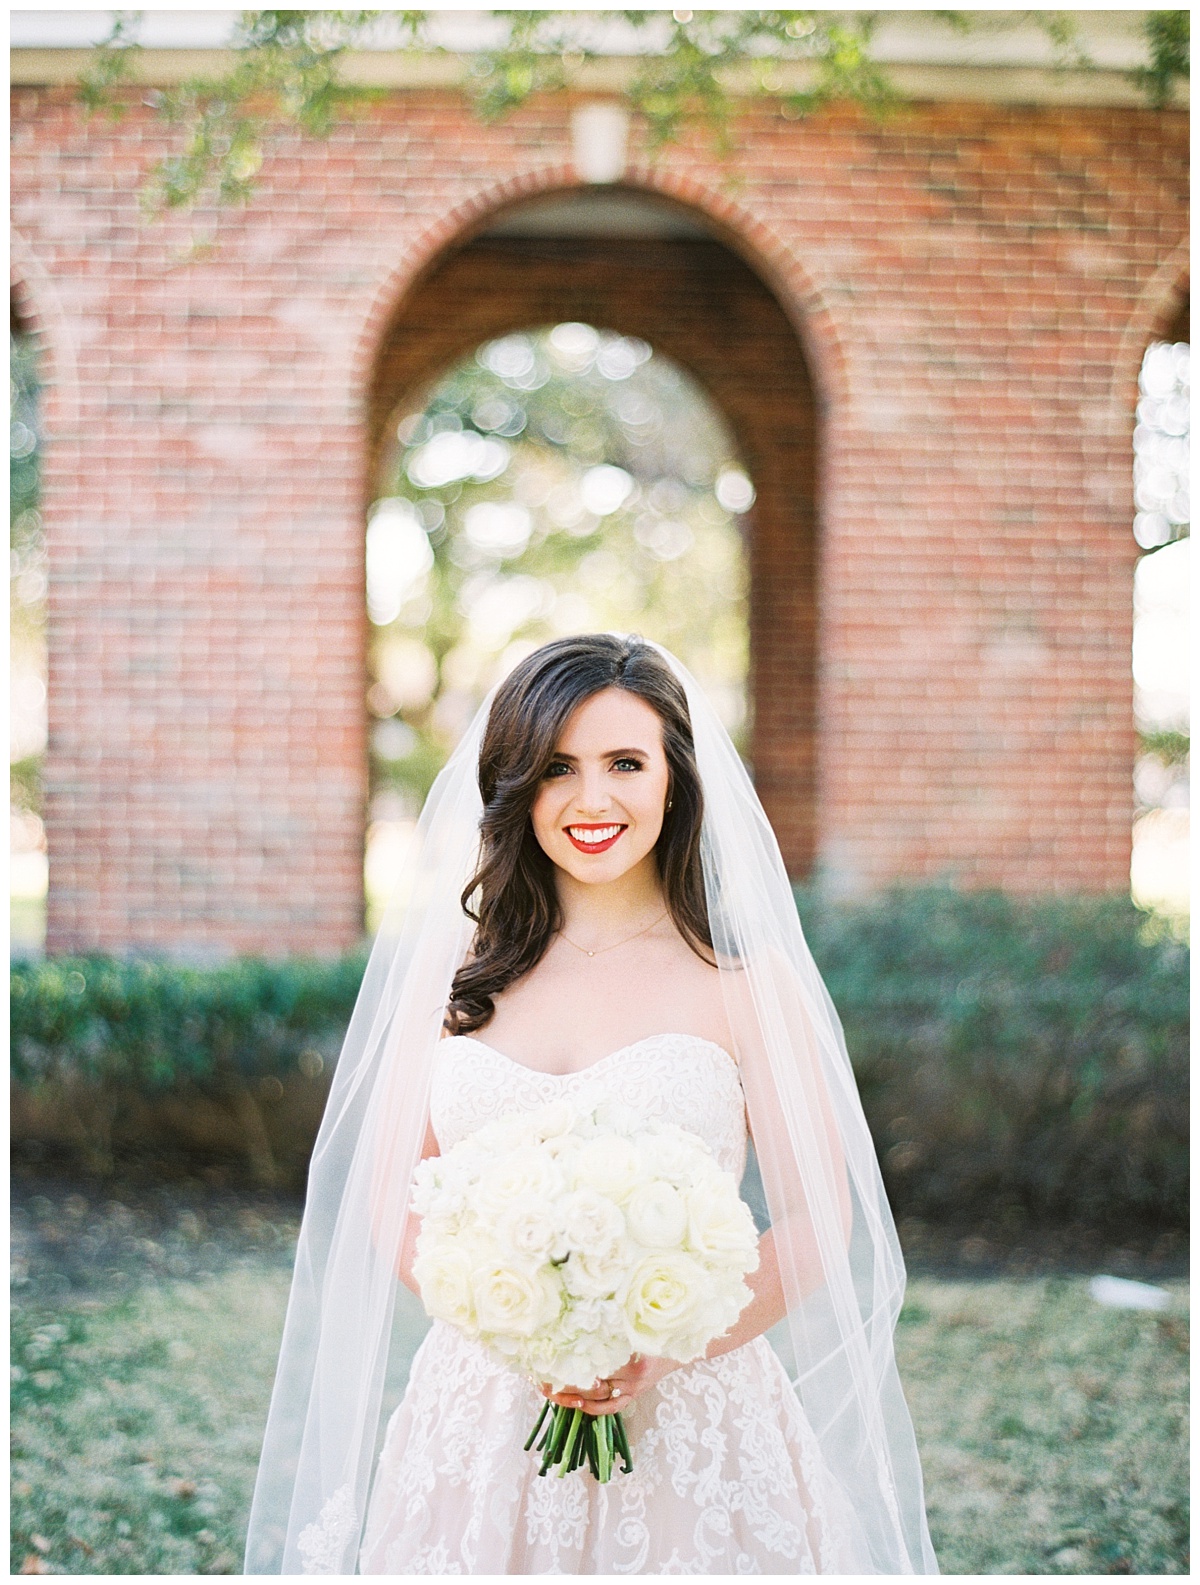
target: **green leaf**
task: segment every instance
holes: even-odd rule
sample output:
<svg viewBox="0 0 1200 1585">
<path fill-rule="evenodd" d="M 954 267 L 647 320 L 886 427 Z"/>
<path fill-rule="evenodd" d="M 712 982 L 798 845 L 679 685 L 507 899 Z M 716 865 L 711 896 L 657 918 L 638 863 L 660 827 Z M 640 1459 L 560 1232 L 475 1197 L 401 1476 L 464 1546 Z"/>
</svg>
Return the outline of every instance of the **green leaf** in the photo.
<svg viewBox="0 0 1200 1585">
<path fill-rule="evenodd" d="M 1133 71 L 1130 78 L 1145 92 L 1153 106 L 1164 108 L 1173 103 L 1177 87 L 1188 82 L 1190 71 L 1190 13 L 1187 9 L 1175 10 L 1153 10 L 1143 14 L 1142 27 L 1150 55 L 1150 66 Z"/>
</svg>

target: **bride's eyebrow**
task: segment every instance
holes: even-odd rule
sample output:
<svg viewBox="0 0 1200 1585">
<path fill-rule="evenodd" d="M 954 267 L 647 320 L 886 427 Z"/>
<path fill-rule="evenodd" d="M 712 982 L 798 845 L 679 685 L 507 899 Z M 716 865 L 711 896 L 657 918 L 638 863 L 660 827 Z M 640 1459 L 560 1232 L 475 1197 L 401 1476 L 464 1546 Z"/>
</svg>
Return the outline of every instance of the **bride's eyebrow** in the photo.
<svg viewBox="0 0 1200 1585">
<path fill-rule="evenodd" d="M 611 759 L 631 756 L 648 757 L 649 751 L 645 748 L 628 747 L 604 751 L 597 757 L 604 759 Z M 554 759 L 577 764 L 577 757 L 564 751 L 554 750 Z"/>
</svg>

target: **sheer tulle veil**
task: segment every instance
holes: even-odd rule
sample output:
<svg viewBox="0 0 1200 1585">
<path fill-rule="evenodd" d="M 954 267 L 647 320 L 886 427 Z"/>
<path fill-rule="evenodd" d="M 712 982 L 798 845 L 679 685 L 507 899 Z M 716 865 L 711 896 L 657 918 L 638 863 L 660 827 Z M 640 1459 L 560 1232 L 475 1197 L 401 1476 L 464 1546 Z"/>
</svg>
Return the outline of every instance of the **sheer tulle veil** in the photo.
<svg viewBox="0 0 1200 1585">
<path fill-rule="evenodd" d="M 672 655 L 659 650 L 685 688 L 704 800 L 702 858 L 710 921 L 788 1307 L 777 1341 L 828 1466 L 845 1496 L 856 1552 L 882 1574 L 937 1573 L 925 1517 L 919 1459 L 894 1359 L 893 1334 L 905 1282 L 901 1253 L 835 1010 L 807 946 L 778 846 L 738 754 L 699 685 Z M 431 1081 L 450 983 L 470 944 L 472 927 L 458 901 L 477 859 L 481 802 L 475 774 L 490 696 L 435 783 L 423 810 L 398 888 L 374 944 L 340 1057 L 314 1153 L 280 1357 L 249 1524 L 246 1573 L 354 1573 L 370 1482 L 397 1364 L 393 1338 L 413 1326 L 421 1307 L 395 1275 L 404 1232 L 408 1187 L 425 1135 Z"/>
</svg>

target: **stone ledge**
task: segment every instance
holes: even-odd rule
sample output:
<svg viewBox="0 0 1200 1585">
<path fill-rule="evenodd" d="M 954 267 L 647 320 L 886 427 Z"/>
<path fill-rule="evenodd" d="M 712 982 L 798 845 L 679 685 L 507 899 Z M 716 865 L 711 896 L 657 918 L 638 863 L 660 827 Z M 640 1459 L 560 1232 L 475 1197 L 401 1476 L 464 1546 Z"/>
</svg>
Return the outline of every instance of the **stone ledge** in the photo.
<svg viewBox="0 0 1200 1585">
<path fill-rule="evenodd" d="M 925 63 L 882 63 L 900 94 L 914 102 L 966 101 L 1017 105 L 1146 108 L 1146 99 L 1122 70 L 1101 68 L 1086 70 L 1004 64 Z M 343 67 L 343 81 L 356 86 L 409 91 L 456 88 L 463 82 L 463 59 L 455 55 L 360 50 L 348 52 Z M 146 49 L 139 51 L 130 80 L 144 85 L 169 87 L 195 77 L 222 75 L 234 63 L 235 52 L 223 49 Z M 93 52 L 80 48 L 16 48 L 10 54 L 10 82 L 13 87 L 61 86 L 77 82 Z M 574 92 L 581 93 L 620 93 L 638 66 L 634 57 L 612 57 L 595 61 L 580 70 Z M 803 91 L 814 82 L 814 68 L 804 62 L 776 63 L 768 67 L 773 93 Z M 754 67 L 740 66 L 727 72 L 726 82 L 731 93 L 757 93 Z M 1186 89 L 1180 89 L 1174 109 L 1185 110 L 1190 100 Z"/>
</svg>

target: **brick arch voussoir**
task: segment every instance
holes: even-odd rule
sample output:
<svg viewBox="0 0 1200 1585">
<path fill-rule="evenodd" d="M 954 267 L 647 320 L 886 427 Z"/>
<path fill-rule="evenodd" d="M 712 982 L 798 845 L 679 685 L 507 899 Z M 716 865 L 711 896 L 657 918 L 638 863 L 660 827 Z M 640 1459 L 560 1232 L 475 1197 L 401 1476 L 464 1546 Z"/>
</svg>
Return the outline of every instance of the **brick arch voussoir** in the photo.
<svg viewBox="0 0 1200 1585">
<path fill-rule="evenodd" d="M 1122 331 L 1110 387 L 1110 407 L 1124 414 L 1132 410 L 1129 400 L 1130 392 L 1135 392 L 1142 359 L 1148 346 L 1168 334 L 1178 316 L 1189 291 L 1189 247 L 1185 241 L 1167 257 L 1146 283 Z"/>
<path fill-rule="evenodd" d="M 404 302 L 451 249 L 465 245 L 499 212 L 526 198 L 577 185 L 568 166 L 557 165 L 506 177 L 488 184 L 446 211 L 412 239 L 382 277 L 373 292 L 358 333 L 350 367 L 360 393 L 369 390 L 379 354 L 390 329 L 403 313 Z"/>
<path fill-rule="evenodd" d="M 1128 317 L 1119 338 L 1104 406 L 1086 437 L 1084 446 L 1088 478 L 1092 480 L 1092 494 L 1099 494 L 1115 516 L 1128 514 L 1132 522 L 1133 496 L 1131 439 L 1138 396 L 1138 378 L 1147 346 L 1167 335 L 1178 317 L 1189 290 L 1189 249 L 1186 240 L 1167 256 L 1146 282 Z"/>
<path fill-rule="evenodd" d="M 849 364 L 839 320 L 815 281 L 783 239 L 764 219 L 715 186 L 687 173 L 633 164 L 620 184 L 695 210 L 715 234 L 759 276 L 790 323 L 804 353 L 819 410 L 824 413 L 849 397 Z M 560 163 L 526 171 L 489 183 L 450 209 L 411 241 L 383 276 L 373 293 L 358 332 L 349 368 L 354 388 L 365 397 L 371 389 L 379 356 L 390 329 L 402 314 L 404 301 L 450 249 L 465 245 L 503 211 L 531 198 L 585 189 L 570 165 Z"/>
<path fill-rule="evenodd" d="M 805 355 L 818 406 L 823 409 L 842 402 L 849 392 L 849 362 L 838 320 L 815 280 L 788 244 L 763 217 L 732 198 L 729 194 L 688 174 L 645 166 L 632 169 L 628 180 L 649 194 L 671 198 L 699 212 L 714 228 L 718 237 L 755 272 L 776 300 L 791 325 Z"/>
</svg>

